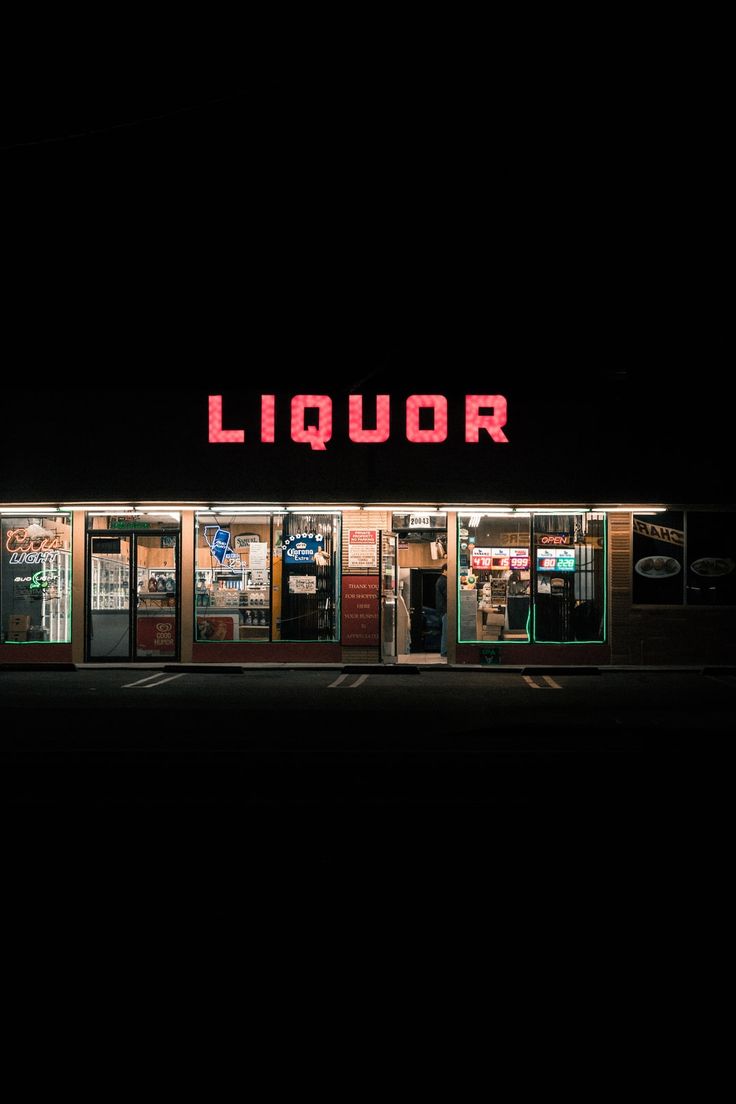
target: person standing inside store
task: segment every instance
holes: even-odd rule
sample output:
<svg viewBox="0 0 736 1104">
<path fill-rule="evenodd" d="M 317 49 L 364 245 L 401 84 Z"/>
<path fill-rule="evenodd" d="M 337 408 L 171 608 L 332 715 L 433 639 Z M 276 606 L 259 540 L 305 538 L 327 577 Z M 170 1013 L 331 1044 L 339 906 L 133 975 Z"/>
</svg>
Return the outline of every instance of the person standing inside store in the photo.
<svg viewBox="0 0 736 1104">
<path fill-rule="evenodd" d="M 436 597 L 435 604 L 437 613 L 441 615 L 441 636 L 440 655 L 445 658 L 447 654 L 447 564 L 445 563 L 441 570 L 441 574 L 436 584 Z"/>
</svg>

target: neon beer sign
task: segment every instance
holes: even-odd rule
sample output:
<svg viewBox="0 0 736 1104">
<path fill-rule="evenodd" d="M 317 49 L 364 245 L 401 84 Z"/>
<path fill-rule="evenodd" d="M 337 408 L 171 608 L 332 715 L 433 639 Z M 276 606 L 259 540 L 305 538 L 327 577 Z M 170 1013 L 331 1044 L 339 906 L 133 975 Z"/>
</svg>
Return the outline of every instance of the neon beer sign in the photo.
<svg viewBox="0 0 736 1104">
<path fill-rule="evenodd" d="M 333 401 L 329 395 L 295 395 L 291 401 L 291 441 L 309 446 L 314 451 L 325 451 L 333 438 Z M 448 399 L 442 395 L 412 395 L 406 400 L 405 417 L 406 440 L 418 444 L 436 444 L 446 442 L 448 435 Z M 478 444 L 484 432 L 496 443 L 509 443 L 503 429 L 507 422 L 507 399 L 501 395 L 465 395 L 465 443 Z M 375 428 L 365 428 L 364 395 L 350 395 L 349 399 L 348 436 L 350 441 L 360 444 L 382 444 L 389 440 L 391 433 L 391 396 L 378 394 L 375 398 Z M 246 444 L 246 428 L 226 428 L 223 395 L 209 395 L 209 444 Z M 274 395 L 262 395 L 261 400 L 261 444 L 276 443 L 276 403 Z M 422 428 L 422 413 L 429 412 L 425 417 L 433 426 Z"/>
<path fill-rule="evenodd" d="M 64 543 L 62 538 L 52 533 L 45 532 L 43 536 L 33 536 L 26 527 L 9 530 L 6 540 L 6 549 L 10 556 L 9 565 L 32 564 L 52 564 L 58 560 L 58 551 L 63 548 Z"/>
</svg>

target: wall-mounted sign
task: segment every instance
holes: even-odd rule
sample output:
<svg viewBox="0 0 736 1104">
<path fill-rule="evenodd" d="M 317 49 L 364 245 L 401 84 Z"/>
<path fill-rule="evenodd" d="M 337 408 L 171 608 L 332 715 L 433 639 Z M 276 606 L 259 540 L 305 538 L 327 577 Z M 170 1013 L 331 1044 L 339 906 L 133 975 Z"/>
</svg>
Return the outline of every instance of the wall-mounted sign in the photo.
<svg viewBox="0 0 736 1104">
<path fill-rule="evenodd" d="M 378 529 L 349 529 L 348 534 L 348 568 L 378 568 Z"/>
<path fill-rule="evenodd" d="M 108 522 L 108 529 L 115 530 L 121 529 L 126 530 L 147 530 L 153 527 L 151 522 L 138 519 L 134 517 L 111 517 Z"/>
<path fill-rule="evenodd" d="M 329 395 L 295 395 L 291 401 L 291 441 L 309 445 L 312 450 L 325 451 L 333 436 L 333 401 Z M 404 415 L 406 439 L 415 444 L 433 444 L 445 442 L 448 437 L 448 401 L 444 395 L 412 395 L 406 401 Z M 465 399 L 465 442 L 471 444 L 478 444 L 482 430 L 494 442 L 509 443 L 502 429 L 507 423 L 507 399 L 501 395 L 467 395 Z M 375 427 L 365 427 L 363 395 L 350 395 L 347 429 L 349 440 L 363 444 L 382 444 L 389 440 L 391 433 L 391 397 L 385 394 L 375 397 Z M 245 444 L 247 439 L 246 428 L 225 428 L 224 401 L 222 395 L 210 395 L 208 400 L 209 444 Z M 274 395 L 263 395 L 261 399 L 261 444 L 276 444 L 277 428 L 276 400 Z"/>
<path fill-rule="evenodd" d="M 575 553 L 570 549 L 546 548 L 537 550 L 537 572 L 574 572 L 576 564 Z"/>
<path fill-rule="evenodd" d="M 342 582 L 342 645 L 378 646 L 380 642 L 379 621 L 379 576 L 352 576 L 344 575 Z"/>
<path fill-rule="evenodd" d="M 393 531 L 412 530 L 447 530 L 447 514 L 430 514 L 416 511 L 408 514 L 393 513 L 392 524 Z"/>
</svg>

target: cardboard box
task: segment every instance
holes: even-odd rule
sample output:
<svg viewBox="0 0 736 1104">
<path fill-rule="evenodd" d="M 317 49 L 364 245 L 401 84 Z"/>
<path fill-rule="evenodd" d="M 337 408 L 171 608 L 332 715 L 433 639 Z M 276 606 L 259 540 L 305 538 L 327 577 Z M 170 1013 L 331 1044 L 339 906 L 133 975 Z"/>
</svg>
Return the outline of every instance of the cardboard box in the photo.
<svg viewBox="0 0 736 1104">
<path fill-rule="evenodd" d="M 13 631 L 11 630 L 7 637 L 7 643 L 16 643 L 27 642 L 28 638 L 28 630 L 19 630 Z"/>
<path fill-rule="evenodd" d="M 10 632 L 23 631 L 28 631 L 31 624 L 31 617 L 28 615 L 11 615 L 9 619 L 9 628 Z"/>
</svg>

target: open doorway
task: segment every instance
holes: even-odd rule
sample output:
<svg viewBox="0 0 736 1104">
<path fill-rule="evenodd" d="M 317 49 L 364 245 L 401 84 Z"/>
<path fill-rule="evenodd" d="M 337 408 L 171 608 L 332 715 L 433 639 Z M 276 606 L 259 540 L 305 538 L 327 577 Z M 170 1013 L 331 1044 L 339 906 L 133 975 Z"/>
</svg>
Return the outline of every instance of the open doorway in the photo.
<svg viewBox="0 0 736 1104">
<path fill-rule="evenodd" d="M 399 663 L 446 663 L 446 658 L 440 656 L 442 620 L 437 605 L 436 587 L 447 559 L 447 530 L 399 530 L 398 537 L 397 571 L 398 575 L 397 616 L 397 658 Z"/>
</svg>

